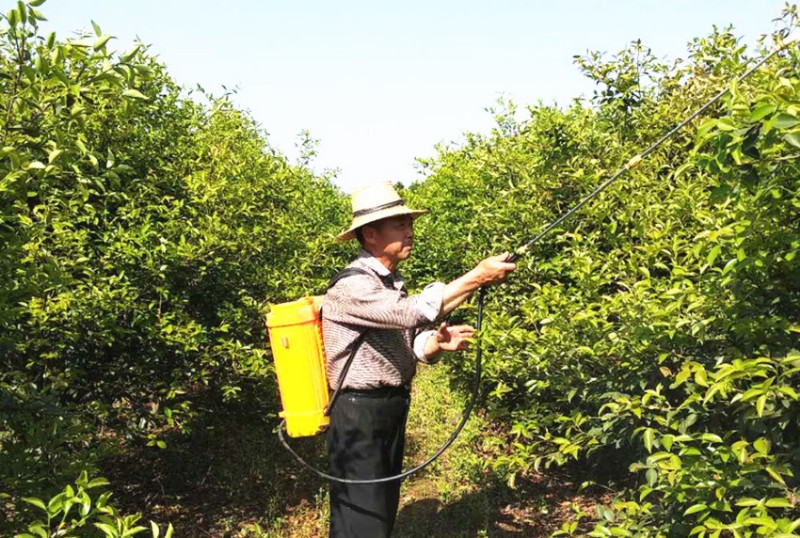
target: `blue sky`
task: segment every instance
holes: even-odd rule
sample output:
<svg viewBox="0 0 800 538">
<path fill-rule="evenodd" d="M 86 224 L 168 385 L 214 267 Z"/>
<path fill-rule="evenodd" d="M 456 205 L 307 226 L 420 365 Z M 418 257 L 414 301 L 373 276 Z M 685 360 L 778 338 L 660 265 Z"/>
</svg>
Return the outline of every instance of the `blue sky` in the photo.
<svg viewBox="0 0 800 538">
<path fill-rule="evenodd" d="M 639 37 L 658 57 L 673 58 L 684 54 L 688 40 L 708 33 L 714 25 L 734 24 L 735 32 L 751 44 L 762 33 L 773 31 L 784 0 L 558 1 L 529 0 L 457 1 L 249 0 L 50 0 L 39 9 L 50 19 L 42 26 L 65 38 L 97 21 L 105 32 L 117 36 L 115 47 L 126 51 L 138 35 L 165 62 L 171 75 L 186 88 L 199 84 L 219 94 L 223 86 L 239 88 L 234 101 L 249 112 L 270 134 L 270 143 L 294 160 L 299 131 L 306 129 L 320 141 L 319 153 L 312 165 L 316 170 L 339 169 L 336 181 L 346 192 L 363 183 L 384 180 L 410 182 L 418 178 L 414 158 L 432 156 L 437 142 L 460 142 L 463 132 L 488 132 L 493 122 L 487 111 L 501 95 L 521 105 L 541 102 L 563 104 L 593 89 L 573 63 L 573 55 L 592 50 L 615 52 Z"/>
</svg>

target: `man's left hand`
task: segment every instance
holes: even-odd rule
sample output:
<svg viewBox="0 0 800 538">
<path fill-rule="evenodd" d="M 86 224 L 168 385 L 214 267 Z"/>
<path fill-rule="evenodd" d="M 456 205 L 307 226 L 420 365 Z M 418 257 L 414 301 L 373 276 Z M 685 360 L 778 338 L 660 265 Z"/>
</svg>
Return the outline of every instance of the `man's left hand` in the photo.
<svg viewBox="0 0 800 538">
<path fill-rule="evenodd" d="M 458 351 L 467 350 L 471 341 L 475 335 L 475 331 L 474 327 L 467 325 L 462 325 L 448 326 L 443 322 L 440 326 L 435 336 L 439 349 L 445 351 Z"/>
</svg>

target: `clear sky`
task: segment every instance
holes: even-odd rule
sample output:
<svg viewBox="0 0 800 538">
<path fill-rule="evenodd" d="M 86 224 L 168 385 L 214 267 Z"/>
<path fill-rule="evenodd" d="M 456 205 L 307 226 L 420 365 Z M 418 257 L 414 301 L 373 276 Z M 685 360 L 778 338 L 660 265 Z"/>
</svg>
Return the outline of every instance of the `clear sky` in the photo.
<svg viewBox="0 0 800 538">
<path fill-rule="evenodd" d="M 432 156 L 437 142 L 459 142 L 464 132 L 488 132 L 493 122 L 487 111 L 501 95 L 521 105 L 542 102 L 563 104 L 593 89 L 573 63 L 573 55 L 592 50 L 616 52 L 638 37 L 659 57 L 670 58 L 683 55 L 690 39 L 708 34 L 713 25 L 734 24 L 735 32 L 751 44 L 760 34 L 772 31 L 785 0 L 619 0 L 615 1 L 471 0 L 279 0 L 50 0 L 39 9 L 50 19 L 43 26 L 65 38 L 97 21 L 105 32 L 119 37 L 114 47 L 127 51 L 137 35 L 167 64 L 170 74 L 186 88 L 199 84 L 216 93 L 223 93 L 222 85 L 239 88 L 233 100 L 253 115 L 270 134 L 270 143 L 294 160 L 299 131 L 306 129 L 321 142 L 318 155 L 311 165 L 317 170 L 339 169 L 336 181 L 347 193 L 359 184 L 381 180 L 409 182 L 419 178 L 414 158 Z"/>
</svg>

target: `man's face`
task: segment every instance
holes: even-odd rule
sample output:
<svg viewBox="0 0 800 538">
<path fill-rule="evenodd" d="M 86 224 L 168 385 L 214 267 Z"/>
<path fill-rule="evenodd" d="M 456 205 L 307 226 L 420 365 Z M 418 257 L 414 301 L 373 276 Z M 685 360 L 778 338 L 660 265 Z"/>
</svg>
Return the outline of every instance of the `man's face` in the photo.
<svg viewBox="0 0 800 538">
<path fill-rule="evenodd" d="M 410 255 L 412 249 L 414 236 L 413 225 L 413 220 L 409 214 L 383 219 L 365 227 L 364 235 L 366 242 L 372 246 L 376 251 L 381 252 L 392 261 L 396 262 L 407 259 Z"/>
</svg>

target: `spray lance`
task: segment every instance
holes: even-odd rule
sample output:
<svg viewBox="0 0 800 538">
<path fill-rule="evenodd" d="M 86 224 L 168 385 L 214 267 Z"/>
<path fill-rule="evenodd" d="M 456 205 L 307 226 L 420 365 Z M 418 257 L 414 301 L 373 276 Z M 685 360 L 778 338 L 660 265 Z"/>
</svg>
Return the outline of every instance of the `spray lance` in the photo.
<svg viewBox="0 0 800 538">
<path fill-rule="evenodd" d="M 690 115 L 664 134 L 642 152 L 629 159 L 621 168 L 570 209 L 517 249 L 505 260 L 513 263 L 527 253 L 530 248 L 568 219 L 626 173 L 635 168 L 661 145 L 725 96 L 731 89 L 727 87 L 715 95 Z M 470 399 L 466 405 L 462 417 L 452 434 L 432 455 L 420 464 L 397 475 L 373 479 L 346 479 L 330 475 L 315 468 L 301 457 L 287 442 L 284 436 L 285 421 L 278 428 L 278 435 L 281 443 L 301 465 L 323 479 L 350 484 L 375 484 L 404 479 L 428 466 L 450 447 L 463 429 L 478 398 L 482 374 L 483 349 L 479 340 L 476 350 L 474 373 Z M 800 40 L 800 30 L 796 29 L 779 43 L 774 49 L 736 79 L 736 83 L 746 79 L 774 56 Z M 484 305 L 487 287 L 481 287 L 478 291 L 476 328 L 479 333 L 483 327 Z"/>
<path fill-rule="evenodd" d="M 597 196 L 620 177 L 637 166 L 663 143 L 669 139 L 706 110 L 717 102 L 729 92 L 729 88 L 725 88 L 718 93 L 699 108 L 693 113 L 662 136 L 641 153 L 633 157 L 622 167 L 609 178 L 573 207 L 516 250 L 507 260 L 513 262 L 523 255 L 535 244 L 551 231 L 556 228 L 586 204 Z M 744 73 L 737 78 L 737 82 L 743 81 L 775 55 L 786 48 L 791 44 L 800 40 L 800 30 L 795 30 L 772 51 Z"/>
</svg>

